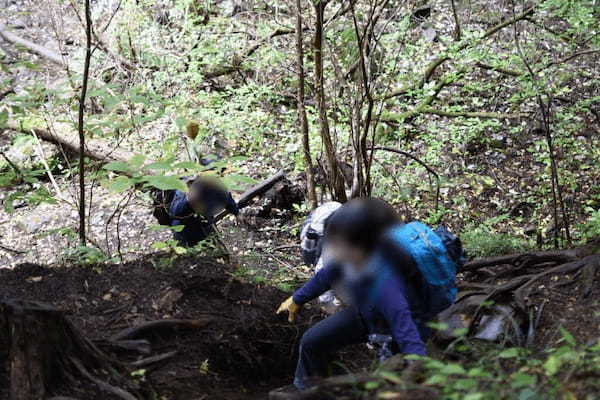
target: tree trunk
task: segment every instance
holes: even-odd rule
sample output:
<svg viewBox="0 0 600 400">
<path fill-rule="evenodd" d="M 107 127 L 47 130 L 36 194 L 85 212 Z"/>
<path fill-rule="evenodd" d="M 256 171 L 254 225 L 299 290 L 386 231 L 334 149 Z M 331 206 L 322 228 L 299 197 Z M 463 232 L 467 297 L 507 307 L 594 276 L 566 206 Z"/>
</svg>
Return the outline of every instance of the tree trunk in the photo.
<svg viewBox="0 0 600 400">
<path fill-rule="evenodd" d="M 306 178 L 307 185 L 306 192 L 311 209 L 317 208 L 317 200 L 312 159 L 310 151 L 309 129 L 305 106 L 305 81 L 304 58 L 303 41 L 301 0 L 296 0 L 296 48 L 298 68 L 298 91 L 297 95 L 298 111 L 298 116 L 300 124 L 300 135 L 302 139 L 303 150 Z"/>
<path fill-rule="evenodd" d="M 323 39 L 324 10 L 327 2 L 319 0 L 314 3 L 316 15 L 316 21 L 314 41 L 315 56 L 315 71 L 317 98 L 319 113 L 320 131 L 326 154 L 328 169 L 328 184 L 330 188 L 333 199 L 340 202 L 347 202 L 347 197 L 345 191 L 344 179 L 339 167 L 335 148 L 331 136 L 328 122 L 324 90 L 323 57 L 322 53 Z"/>
<path fill-rule="evenodd" d="M 99 350 L 93 343 L 83 336 L 65 317 L 62 311 L 43 303 L 10 299 L 0 302 L 0 344 L 8 351 L 7 368 L 10 381 L 9 400 L 42 400 L 51 396 L 55 388 L 60 387 L 63 391 L 66 383 L 79 387 L 82 379 L 90 381 L 103 391 L 127 400 L 141 399 L 137 385 L 129 380 L 127 370 L 118 362 L 111 359 Z M 121 384 L 126 390 L 105 382 Z"/>
</svg>

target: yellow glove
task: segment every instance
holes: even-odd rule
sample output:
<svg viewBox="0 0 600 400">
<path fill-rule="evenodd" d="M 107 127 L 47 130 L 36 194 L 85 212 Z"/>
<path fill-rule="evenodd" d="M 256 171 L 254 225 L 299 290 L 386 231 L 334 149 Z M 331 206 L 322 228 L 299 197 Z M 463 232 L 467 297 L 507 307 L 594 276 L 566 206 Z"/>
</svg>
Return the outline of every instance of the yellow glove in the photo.
<svg viewBox="0 0 600 400">
<path fill-rule="evenodd" d="M 280 305 L 277 311 L 277 314 L 279 314 L 286 311 L 289 313 L 288 320 L 290 323 L 295 321 L 296 317 L 302 306 L 295 303 L 292 296 L 291 296 Z"/>
</svg>

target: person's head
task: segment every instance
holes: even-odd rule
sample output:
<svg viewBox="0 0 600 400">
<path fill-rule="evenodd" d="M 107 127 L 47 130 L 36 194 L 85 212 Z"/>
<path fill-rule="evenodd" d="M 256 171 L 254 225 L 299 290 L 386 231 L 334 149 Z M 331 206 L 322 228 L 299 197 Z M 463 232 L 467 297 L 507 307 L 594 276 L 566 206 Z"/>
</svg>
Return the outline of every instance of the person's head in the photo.
<svg viewBox="0 0 600 400">
<path fill-rule="evenodd" d="M 215 198 L 223 197 L 220 195 L 226 192 L 226 190 L 216 178 L 209 176 L 199 176 L 187 181 L 188 190 L 187 197 L 190 204 L 194 211 L 203 214 L 209 207 L 208 203 L 213 202 Z"/>
<path fill-rule="evenodd" d="M 393 225 L 399 222 L 399 218 L 393 207 L 383 200 L 372 198 L 360 198 L 349 201 L 341 207 L 328 219 L 325 229 L 325 236 L 328 249 L 338 261 L 351 264 L 356 268 L 361 268 L 377 247 L 384 232 Z"/>
</svg>

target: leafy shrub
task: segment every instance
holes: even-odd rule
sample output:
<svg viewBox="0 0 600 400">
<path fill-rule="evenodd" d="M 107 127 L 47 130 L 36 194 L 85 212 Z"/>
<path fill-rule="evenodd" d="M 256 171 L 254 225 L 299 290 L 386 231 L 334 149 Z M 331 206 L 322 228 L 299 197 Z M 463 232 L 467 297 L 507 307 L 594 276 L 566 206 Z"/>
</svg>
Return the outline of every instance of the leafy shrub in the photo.
<svg viewBox="0 0 600 400">
<path fill-rule="evenodd" d="M 470 257 L 488 257 L 514 253 L 525 251 L 533 247 L 531 243 L 525 239 L 509 234 L 496 232 L 486 226 L 477 226 L 468 228 L 460 235 L 464 247 Z"/>
<path fill-rule="evenodd" d="M 596 210 L 590 207 L 586 209 L 590 214 L 589 219 L 584 223 L 579 225 L 578 228 L 581 234 L 582 239 L 587 240 L 595 238 L 600 236 L 600 209 Z"/>
</svg>

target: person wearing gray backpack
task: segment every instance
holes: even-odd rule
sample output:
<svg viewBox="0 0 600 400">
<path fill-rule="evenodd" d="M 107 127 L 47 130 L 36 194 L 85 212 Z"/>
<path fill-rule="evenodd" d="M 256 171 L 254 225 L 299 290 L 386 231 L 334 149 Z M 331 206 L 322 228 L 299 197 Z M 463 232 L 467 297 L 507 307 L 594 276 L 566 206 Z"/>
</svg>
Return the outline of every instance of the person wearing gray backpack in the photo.
<svg viewBox="0 0 600 400">
<path fill-rule="evenodd" d="M 353 199 L 342 206 L 328 219 L 325 229 L 326 247 L 336 262 L 326 266 L 280 306 L 277 313 L 287 311 L 291 323 L 304 304 L 324 293 L 340 281 L 349 293 L 351 301 L 348 307 L 321 321 L 305 332 L 300 343 L 299 356 L 294 381 L 295 388 L 302 390 L 308 388 L 314 378 L 325 376 L 328 362 L 328 355 L 350 344 L 375 342 L 390 355 L 397 353 L 426 355 L 425 343 L 429 336 L 428 324 L 438 312 L 452 304 L 456 294 L 455 275 L 462 262 L 462 248 L 446 248 L 460 245 L 460 241 L 446 229 L 437 233 L 420 222 L 402 223 L 393 208 L 382 200 L 371 198 Z"/>
</svg>

